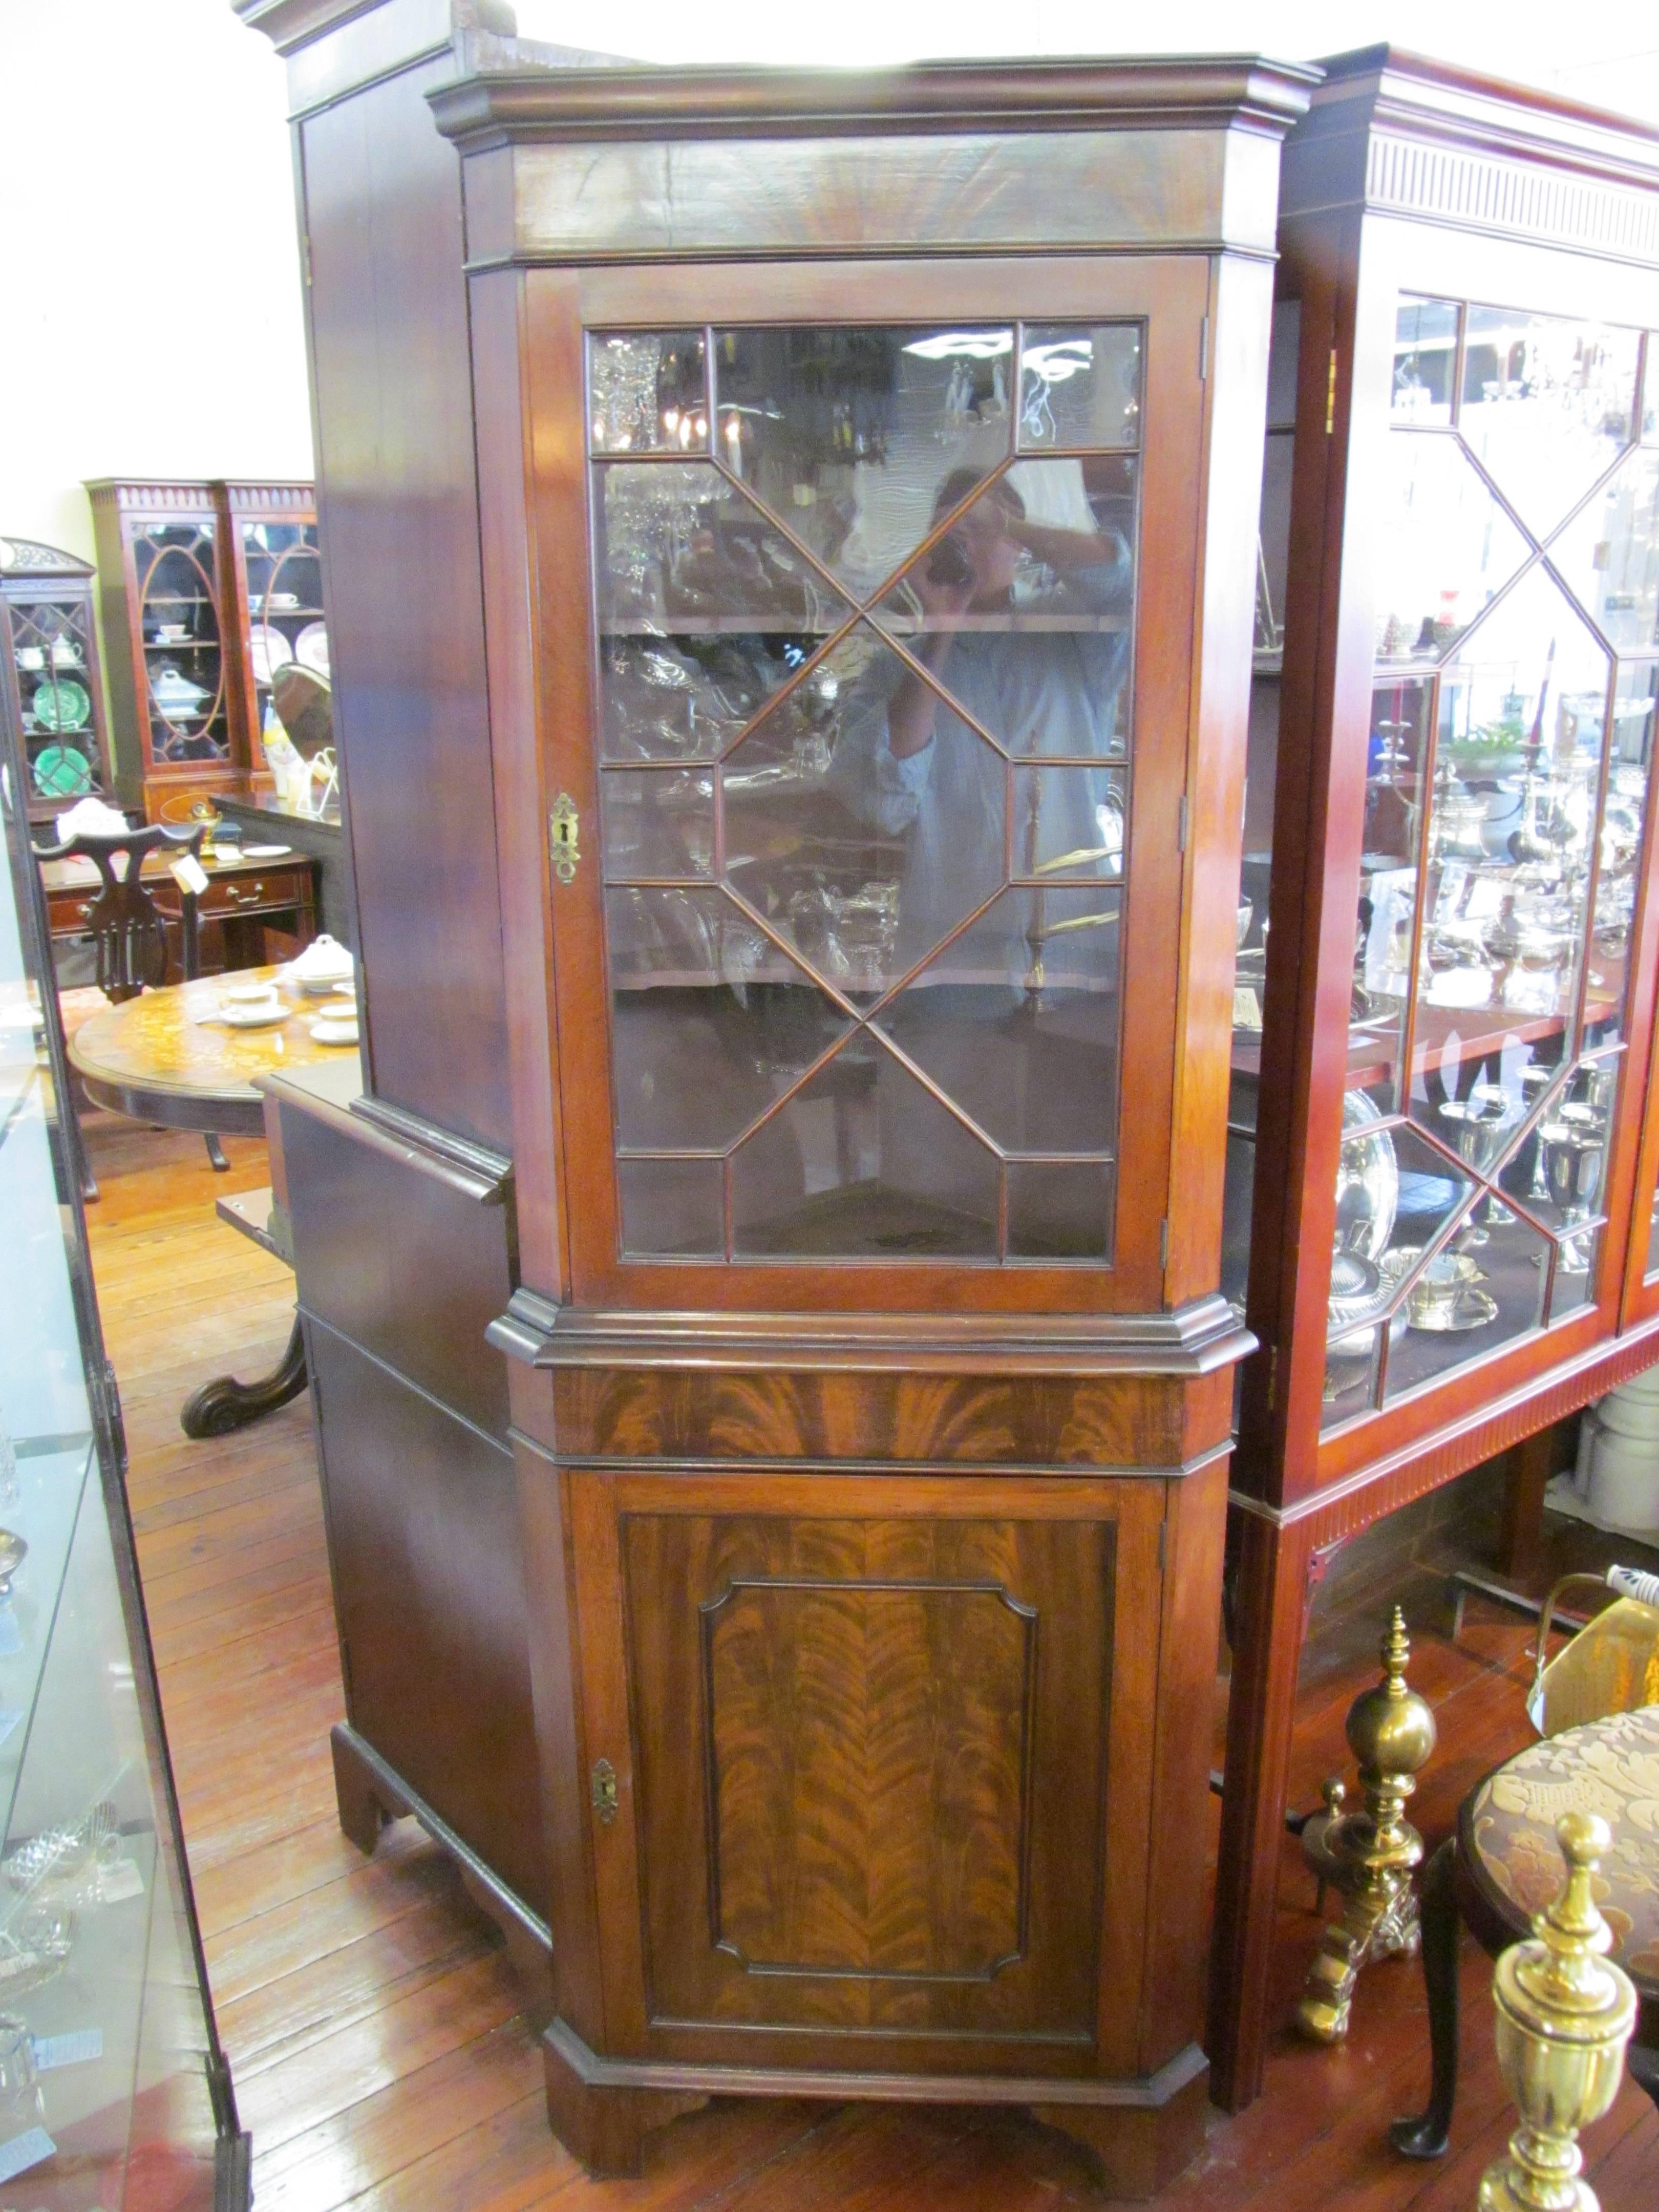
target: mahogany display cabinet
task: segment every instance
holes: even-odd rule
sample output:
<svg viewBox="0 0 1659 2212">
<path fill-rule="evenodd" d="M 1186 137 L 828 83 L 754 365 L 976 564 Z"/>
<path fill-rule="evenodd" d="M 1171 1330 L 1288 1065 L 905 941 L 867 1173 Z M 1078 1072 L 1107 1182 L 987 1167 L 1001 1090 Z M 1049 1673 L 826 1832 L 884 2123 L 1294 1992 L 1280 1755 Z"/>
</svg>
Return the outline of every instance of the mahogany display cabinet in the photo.
<svg viewBox="0 0 1659 2212">
<path fill-rule="evenodd" d="M 46 823 L 88 793 L 104 794 L 108 770 L 103 689 L 99 661 L 92 567 L 70 552 L 19 537 L 0 538 L 0 621 L 6 626 L 0 647 L 5 665 L 0 679 L 14 685 L 27 780 L 25 810 L 31 823 Z"/>
<path fill-rule="evenodd" d="M 514 44 L 497 9 L 245 5 L 289 49 L 308 247 L 321 516 L 360 921 L 370 1087 L 359 1102 L 273 1097 L 301 1299 L 312 1340 L 350 1720 L 337 1741 L 344 1818 L 365 1843 L 385 1813 L 417 1810 L 550 1968 L 544 2051 L 554 2129 L 592 2169 L 632 2170 L 646 2130 L 712 2094 L 1022 2104 L 1092 2146 L 1114 2190 L 1146 2195 L 1184 2161 L 1203 2124 L 1206 1807 L 1233 1376 L 1249 1340 L 1218 1291 L 1239 839 L 1279 147 L 1311 75 L 1255 61 L 933 64 L 877 75 L 621 66 Z M 436 1325 L 448 1252 L 414 1212 L 477 1224 L 451 1315 L 471 1328 L 497 1267 L 510 1278 L 483 1347 Z M 422 570 L 373 564 L 421 514 Z M 355 1253 L 343 1224 L 374 1218 L 398 1251 Z M 351 1205 L 372 1172 L 404 1212 Z M 373 676 L 396 668 L 396 727 Z"/>
<path fill-rule="evenodd" d="M 260 744 L 272 671 L 297 656 L 327 675 L 329 665 L 313 486 L 214 481 L 168 485 L 107 479 L 90 483 L 115 734 L 116 781 L 121 803 L 151 819 L 179 818 L 199 797 L 270 787 Z"/>
<path fill-rule="evenodd" d="M 1640 127 L 1380 49 L 1334 60 L 1285 153 L 1270 446 L 1250 784 L 1274 789 L 1270 849 L 1246 858 L 1244 890 L 1269 916 L 1264 954 L 1254 927 L 1242 955 L 1234 1048 L 1229 1249 L 1261 1349 L 1247 1364 L 1233 1480 L 1233 1675 L 1209 2045 L 1225 2102 L 1246 2103 L 1259 2087 L 1292 1709 L 1308 1596 L 1334 1546 L 1387 1512 L 1563 1417 L 1659 1355 L 1650 1231 L 1659 1137 L 1649 1129 L 1658 907 L 1651 783 L 1659 669 L 1659 137 Z M 1252 801 L 1253 847 L 1267 815 Z"/>
</svg>

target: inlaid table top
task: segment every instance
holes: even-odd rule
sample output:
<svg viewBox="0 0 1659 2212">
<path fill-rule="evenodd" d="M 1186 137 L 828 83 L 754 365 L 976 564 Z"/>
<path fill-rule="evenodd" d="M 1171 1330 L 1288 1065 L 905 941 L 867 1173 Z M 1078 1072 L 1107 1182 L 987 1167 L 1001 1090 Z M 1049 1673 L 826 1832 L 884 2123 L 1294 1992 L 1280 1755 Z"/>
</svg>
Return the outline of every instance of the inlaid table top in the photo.
<svg viewBox="0 0 1659 2212">
<path fill-rule="evenodd" d="M 1614 1842 L 1595 1881 L 1595 1897 L 1615 1938 L 1612 1954 L 1646 1998 L 1659 1995 L 1659 1706 L 1649 1706 L 1580 1724 L 1527 1748 L 1491 1774 L 1465 1801 L 1459 1845 L 1481 1891 L 1519 1936 L 1559 1891 L 1564 1867 L 1553 1824 L 1569 1809 L 1600 1814 L 1611 1827 Z"/>
<path fill-rule="evenodd" d="M 283 1022 L 258 1028 L 234 1028 L 198 1018 L 215 1012 L 228 986 L 281 977 L 281 968 L 265 965 L 152 990 L 90 1018 L 69 1039 L 70 1059 L 94 1103 L 137 1119 L 193 1130 L 256 1134 L 263 1133 L 263 1107 L 254 1079 L 321 1063 L 356 1066 L 356 1046 L 319 1042 L 309 1032 L 324 1011 L 322 1002 L 279 981 L 279 992 L 289 1012 Z"/>
</svg>

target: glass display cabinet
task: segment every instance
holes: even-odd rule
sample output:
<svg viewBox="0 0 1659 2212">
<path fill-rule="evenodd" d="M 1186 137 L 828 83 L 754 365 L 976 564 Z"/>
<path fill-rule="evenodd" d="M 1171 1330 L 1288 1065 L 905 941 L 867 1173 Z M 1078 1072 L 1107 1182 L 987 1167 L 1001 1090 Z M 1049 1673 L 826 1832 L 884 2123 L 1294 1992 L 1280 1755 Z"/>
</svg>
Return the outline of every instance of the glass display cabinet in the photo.
<svg viewBox="0 0 1659 2212">
<path fill-rule="evenodd" d="M 326 677 L 329 665 L 314 502 L 311 486 L 210 483 L 166 485 L 101 480 L 89 484 L 97 543 L 121 803 L 154 818 L 179 818 L 198 798 L 268 785 L 260 740 L 273 672 L 296 658 Z"/>
<path fill-rule="evenodd" d="M 41 979 L 48 975 L 44 906 L 21 799 L 27 754 L 9 689 L 0 685 L 0 768 L 7 866 L 0 873 L 0 1207 L 9 1259 L 0 1281 L 0 2175 L 8 2201 L 65 2212 L 166 2206 L 242 2212 L 249 2203 L 247 2137 L 240 2132 L 229 2075 L 214 2027 L 137 1579 L 124 1486 L 125 1449 L 113 1376 L 101 1344 L 76 1176 L 60 1105 L 68 1095 L 60 1034 L 45 1023 Z"/>
<path fill-rule="evenodd" d="M 23 741 L 27 811 L 30 822 L 46 823 L 83 795 L 105 793 L 107 755 L 103 727 L 105 713 L 94 605 L 92 567 L 66 551 L 24 538 L 0 536 L 0 607 L 8 629 L 3 647 Z"/>
<path fill-rule="evenodd" d="M 261 744 L 274 675 L 295 661 L 327 678 L 330 670 L 326 623 L 323 605 L 321 556 L 313 486 L 227 483 L 216 487 L 228 560 L 227 633 L 234 637 L 230 685 L 238 756 L 249 765 L 249 788 L 269 785 Z"/>
<path fill-rule="evenodd" d="M 1233 1364 L 1248 1344 L 1217 1286 L 1277 137 L 1305 100 L 1305 73 L 1255 63 L 938 64 L 872 79 L 753 71 L 514 69 L 510 61 L 432 94 L 463 159 L 501 898 L 511 1021 L 518 1290 L 491 1338 L 509 1357 L 532 1680 L 548 1836 L 555 2018 L 544 2040 L 553 2125 L 592 2167 L 630 2167 L 645 2130 L 714 2089 L 1023 2103 L 1094 2146 L 1117 2191 L 1144 2195 L 1185 2160 L 1202 2124 L 1205 1804 Z M 639 179 L 668 165 L 672 205 Z"/>
<path fill-rule="evenodd" d="M 1262 1034 L 1235 1036 L 1232 1131 L 1255 1155 L 1248 1260 L 1248 1318 L 1263 1348 L 1246 1368 L 1235 1483 L 1236 1637 L 1211 2045 L 1230 2100 L 1247 2101 L 1258 2082 L 1286 1754 L 1308 1580 L 1334 1545 L 1386 1512 L 1570 1411 L 1659 1354 L 1659 1299 L 1647 1291 L 1656 1158 L 1644 1138 L 1656 955 L 1651 777 L 1659 679 L 1659 143 L 1654 133 L 1380 49 L 1335 61 L 1285 153 L 1274 380 L 1295 391 L 1281 670 L 1253 720 L 1253 744 L 1278 756 Z"/>
<path fill-rule="evenodd" d="M 235 754 L 230 714 L 221 522 L 210 484 L 167 485 L 102 481 L 90 484 L 114 729 L 117 787 L 121 805 L 155 819 L 164 801 L 233 787 L 247 762 Z"/>
</svg>

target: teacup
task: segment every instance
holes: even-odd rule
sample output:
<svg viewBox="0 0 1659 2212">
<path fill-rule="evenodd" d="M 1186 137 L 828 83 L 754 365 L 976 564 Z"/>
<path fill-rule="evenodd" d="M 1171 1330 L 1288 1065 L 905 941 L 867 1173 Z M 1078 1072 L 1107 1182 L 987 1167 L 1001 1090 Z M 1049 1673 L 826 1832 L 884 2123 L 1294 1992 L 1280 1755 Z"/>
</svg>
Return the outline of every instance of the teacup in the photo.
<svg viewBox="0 0 1659 2212">
<path fill-rule="evenodd" d="M 1430 1261 L 1407 1296 L 1408 1318 L 1418 1328 L 1443 1326 L 1457 1311 L 1464 1293 L 1484 1278 L 1476 1261 L 1468 1253 L 1442 1252 Z"/>
</svg>

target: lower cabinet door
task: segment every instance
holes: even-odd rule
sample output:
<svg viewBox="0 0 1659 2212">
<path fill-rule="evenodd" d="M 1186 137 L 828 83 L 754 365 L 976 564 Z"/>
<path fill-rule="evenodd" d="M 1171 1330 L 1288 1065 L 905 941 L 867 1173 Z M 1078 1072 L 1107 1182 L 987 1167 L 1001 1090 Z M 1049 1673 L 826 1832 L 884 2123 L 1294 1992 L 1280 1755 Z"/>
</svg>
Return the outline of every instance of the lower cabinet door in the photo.
<svg viewBox="0 0 1659 2212">
<path fill-rule="evenodd" d="M 684 2030 L 765 2032 L 745 2040 L 776 2046 L 780 2029 L 880 2037 L 895 2067 L 913 2043 L 960 2069 L 1132 2070 L 1139 1993 L 1161 1603 L 1159 1480 L 578 1473 L 570 1476 L 587 1754 L 595 1769 L 595 1836 L 610 2021 L 636 2021 L 647 2048 L 688 2047 Z"/>
</svg>

